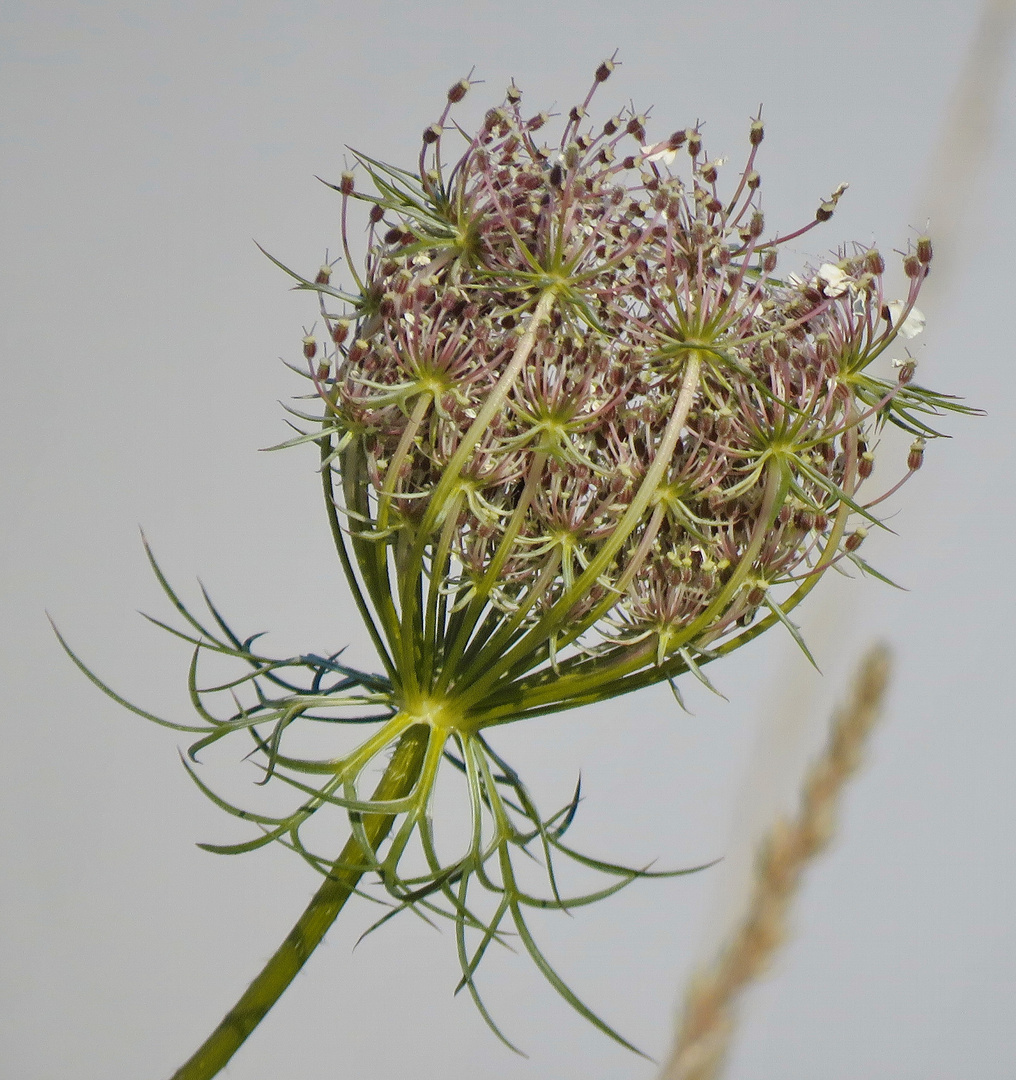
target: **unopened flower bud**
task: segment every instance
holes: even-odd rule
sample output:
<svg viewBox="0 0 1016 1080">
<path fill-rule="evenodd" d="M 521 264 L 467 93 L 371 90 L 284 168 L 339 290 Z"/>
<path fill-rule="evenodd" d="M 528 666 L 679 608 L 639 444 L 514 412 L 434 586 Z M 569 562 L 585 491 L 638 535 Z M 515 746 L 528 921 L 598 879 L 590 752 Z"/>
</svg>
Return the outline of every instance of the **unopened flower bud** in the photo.
<svg viewBox="0 0 1016 1080">
<path fill-rule="evenodd" d="M 856 551 L 862 544 L 868 533 L 865 527 L 859 526 L 844 540 L 844 548 L 849 552 Z"/>
<path fill-rule="evenodd" d="M 454 104 L 460 102 L 466 95 L 470 88 L 471 84 L 468 79 L 463 78 L 458 81 L 447 91 L 447 98 L 448 102 Z"/>
<path fill-rule="evenodd" d="M 496 128 L 502 127 L 505 123 L 507 118 L 503 110 L 499 107 L 495 107 L 486 113 L 483 124 L 483 128 L 485 132 L 491 132 Z"/>
<path fill-rule="evenodd" d="M 922 467 L 926 442 L 923 438 L 917 438 L 911 445 L 908 456 L 907 464 L 909 471 L 915 471 Z"/>
<path fill-rule="evenodd" d="M 646 118 L 643 116 L 634 116 L 627 122 L 626 129 L 627 134 L 634 136 L 640 144 L 646 142 L 646 136 L 644 124 Z"/>
<path fill-rule="evenodd" d="M 831 218 L 841 196 L 846 190 L 848 186 L 846 183 L 841 183 L 833 192 L 828 200 L 822 203 L 816 213 L 816 220 L 823 222 Z"/>
<path fill-rule="evenodd" d="M 917 365 L 915 359 L 909 358 L 905 361 L 893 361 L 899 367 L 898 376 L 898 381 L 901 385 L 905 385 L 912 381 Z"/>
<path fill-rule="evenodd" d="M 885 262 L 881 255 L 877 249 L 872 248 L 865 252 L 863 263 L 865 272 L 877 276 L 885 272 Z"/>
</svg>

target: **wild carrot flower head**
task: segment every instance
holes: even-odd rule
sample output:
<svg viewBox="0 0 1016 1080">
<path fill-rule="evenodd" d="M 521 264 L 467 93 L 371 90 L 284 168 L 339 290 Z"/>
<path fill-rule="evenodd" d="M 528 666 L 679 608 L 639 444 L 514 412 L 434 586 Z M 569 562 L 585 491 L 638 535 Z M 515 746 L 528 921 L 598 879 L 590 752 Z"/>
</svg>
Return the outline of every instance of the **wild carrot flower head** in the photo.
<svg viewBox="0 0 1016 1080">
<path fill-rule="evenodd" d="M 943 400 L 911 385 L 874 378 L 866 369 L 898 336 L 924 324 L 914 305 L 932 255 L 924 238 L 902 260 L 910 288 L 904 300 L 889 300 L 883 289 L 885 262 L 878 250 L 852 246 L 802 276 L 780 274 L 780 248 L 832 216 L 845 184 L 819 205 L 810 222 L 781 236 L 768 228 L 758 204 L 761 118 L 749 125 L 747 162 L 724 186 L 725 162 L 708 155 L 698 126 L 647 143 L 647 118 L 626 110 L 597 125 L 587 115 L 594 92 L 613 67 L 604 63 L 583 103 L 570 110 L 555 144 L 546 144 L 547 113 L 527 114 L 515 85 L 446 166 L 447 142 L 464 140 L 449 111 L 467 93 L 468 79 L 454 84 L 439 120 L 425 129 L 415 174 L 357 155 L 360 171 L 342 175 L 344 250 L 350 255 L 349 203 L 369 204 L 366 268 L 345 297 L 320 280 L 303 286 L 348 301 L 343 312 L 322 309 L 332 348 L 309 353 L 331 443 L 325 464 L 342 478 L 341 506 L 395 678 L 409 694 L 453 696 L 478 726 L 538 712 L 605 696 L 678 673 L 783 618 L 827 566 L 856 552 L 865 523 L 876 524 L 859 489 L 872 470 L 872 432 L 887 419 L 920 436 L 931 434 L 919 416 Z"/>
<path fill-rule="evenodd" d="M 424 131 L 414 169 L 385 164 L 362 154 L 338 182 L 347 289 L 337 288 L 329 263 L 313 279 L 283 268 L 320 299 L 324 334 L 305 333 L 302 346 L 317 408 L 298 414 L 315 425 L 285 445 L 314 442 L 320 449 L 326 504 L 339 557 L 386 672 L 371 676 L 342 664 L 337 654 L 270 659 L 232 631 L 213 607 L 211 628 L 192 616 L 160 578 L 190 626 L 192 695 L 203 720 L 192 753 L 234 731 L 251 735 L 265 775 L 300 792 L 298 808 L 281 818 L 243 812 L 199 785 L 222 807 L 262 828 L 257 839 L 212 850 L 243 852 L 278 839 L 327 875 L 336 856 L 312 853 L 301 830 L 323 808 L 345 810 L 363 856 L 397 903 L 454 922 L 465 986 L 488 1018 L 473 979 L 479 961 L 508 921 L 558 992 L 611 1036 L 625 1042 L 569 992 L 531 939 L 525 910 L 587 903 L 651 873 L 582 856 L 563 842 L 580 794 L 554 815 L 542 816 L 520 777 L 491 746 L 487 729 L 628 692 L 689 673 L 706 683 L 702 667 L 780 622 L 797 636 L 789 615 L 829 567 L 844 560 L 869 571 L 857 551 L 887 492 L 869 493 L 878 429 L 890 422 L 915 437 L 902 478 L 921 466 L 930 415 L 962 405 L 916 385 L 909 356 L 889 379 L 870 373 L 872 362 L 924 326 L 916 302 L 933 254 L 923 236 L 902 256 L 906 295 L 889 296 L 882 253 L 859 245 L 842 247 L 815 266 L 784 271 L 781 249 L 832 216 L 845 184 L 821 202 L 804 225 L 779 233 L 761 213 L 756 160 L 764 133 L 760 115 L 749 123 L 746 162 L 738 171 L 707 152 L 699 125 L 651 138 L 646 116 L 627 109 L 594 124 L 588 109 L 614 67 L 606 60 L 583 101 L 557 120 L 557 139 L 547 142 L 552 117 L 525 109 L 515 84 L 470 136 L 451 117 L 472 86 L 468 77 L 451 86 L 443 112 Z M 438 772 L 451 766 L 464 778 L 472 827 L 466 849 L 451 859 L 439 856 L 429 809 Z M 299 721 L 377 725 L 365 742 L 321 761 L 282 753 Z M 416 744 L 411 792 L 395 799 L 369 796 L 358 787 L 370 763 L 408 739 Z M 613 879 L 585 897 L 561 897 L 553 857 L 566 856 Z M 203 688 L 196 672 L 205 652 L 237 658 L 247 667 L 240 677 Z M 512 862 L 520 850 L 544 861 L 551 895 L 535 896 L 520 885 Z M 395 824 L 391 842 L 372 840 L 362 822 L 371 813 Z M 357 203 L 366 207 L 366 262 L 354 257 Z M 208 699 L 227 700 L 227 715 L 216 715 Z M 470 899 L 479 887 L 489 909 Z"/>
</svg>

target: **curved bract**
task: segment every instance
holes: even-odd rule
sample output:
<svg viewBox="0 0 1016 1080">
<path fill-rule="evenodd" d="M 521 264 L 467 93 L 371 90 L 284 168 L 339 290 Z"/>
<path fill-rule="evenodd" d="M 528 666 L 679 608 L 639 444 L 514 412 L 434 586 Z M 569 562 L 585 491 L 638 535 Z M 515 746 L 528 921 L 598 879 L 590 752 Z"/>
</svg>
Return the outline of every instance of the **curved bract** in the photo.
<svg viewBox="0 0 1016 1080">
<path fill-rule="evenodd" d="M 656 871 L 588 858 L 564 842 L 580 793 L 548 816 L 538 810 L 524 782 L 489 742 L 491 727 L 614 697 L 687 674 L 709 685 L 703 667 L 779 623 L 800 639 L 789 615 L 830 567 L 844 561 L 874 574 L 856 552 L 888 491 L 868 495 L 877 429 L 890 422 L 915 436 L 903 478 L 920 466 L 934 414 L 971 409 L 913 383 L 915 362 L 904 352 L 891 379 L 872 374 L 870 365 L 924 325 L 915 304 L 933 254 L 924 237 L 901 260 L 907 295 L 891 300 L 884 289 L 885 260 L 875 248 L 843 247 L 817 267 L 786 274 L 778 265 L 782 246 L 833 216 L 842 185 L 802 228 L 774 234 L 758 208 L 761 117 L 750 122 L 748 158 L 727 191 L 718 179 L 725 163 L 707 156 L 698 126 L 650 141 L 645 117 L 626 110 L 594 128 L 587 117 L 594 91 L 614 69 L 605 62 L 584 102 L 571 110 L 553 147 L 542 142 L 547 115 L 525 116 L 515 85 L 470 137 L 449 116 L 471 83 L 457 82 L 438 121 L 426 129 L 415 171 L 360 155 L 339 183 L 348 292 L 333 286 L 330 264 L 312 279 L 282 268 L 319 299 L 325 344 L 310 333 L 302 341 L 315 407 L 295 413 L 312 425 L 284 445 L 316 444 L 334 544 L 385 673 L 373 676 L 347 667 L 338 654 L 269 659 L 233 631 L 209 601 L 209 624 L 192 615 L 153 566 L 188 629 L 171 631 L 192 644 L 191 697 L 202 721 L 190 756 L 230 734 L 250 739 L 265 782 L 290 786 L 296 807 L 285 816 L 257 815 L 219 797 L 187 766 L 199 788 L 224 810 L 257 826 L 254 839 L 207 849 L 238 854 L 277 840 L 326 876 L 376 874 L 391 904 L 376 926 L 405 908 L 455 924 L 463 982 L 490 1023 L 473 977 L 489 945 L 513 930 L 557 991 L 608 1034 L 630 1045 L 579 1001 L 548 964 L 527 927 L 528 909 L 585 905 Z M 448 857 L 431 818 L 439 774 L 461 780 L 469 824 L 461 851 Z M 361 743 L 338 740 L 333 757 L 309 758 L 290 748 L 307 725 L 367 727 Z M 306 830 L 330 809 L 349 820 L 354 858 L 314 850 Z M 606 876 L 605 885 L 579 897 L 560 895 L 554 861 L 567 859 Z M 368 796 L 361 783 L 397 747 L 407 763 L 396 797 Z M 227 681 L 202 686 L 198 668 L 209 654 L 233 659 L 244 670 Z M 548 890 L 537 896 L 519 881 L 518 855 L 543 863 Z M 366 205 L 366 261 L 361 271 L 352 258 L 352 211 Z M 444 160 L 449 139 L 460 144 L 450 167 Z"/>
</svg>

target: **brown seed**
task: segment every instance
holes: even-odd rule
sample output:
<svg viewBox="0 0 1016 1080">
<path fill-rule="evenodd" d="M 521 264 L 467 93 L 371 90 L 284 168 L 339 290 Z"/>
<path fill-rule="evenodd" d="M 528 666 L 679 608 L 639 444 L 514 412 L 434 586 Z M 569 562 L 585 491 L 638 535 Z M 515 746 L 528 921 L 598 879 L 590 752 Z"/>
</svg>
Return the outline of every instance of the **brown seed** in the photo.
<svg viewBox="0 0 1016 1080">
<path fill-rule="evenodd" d="M 907 464 L 910 471 L 915 471 L 921 467 L 923 463 L 926 441 L 921 438 L 917 438 L 912 444 L 909 451 Z"/>
<path fill-rule="evenodd" d="M 856 551 L 861 545 L 867 535 L 867 528 L 860 526 L 844 540 L 844 546 L 847 552 L 851 552 Z"/>
<path fill-rule="evenodd" d="M 447 100 L 451 103 L 458 103 L 465 97 L 471 85 L 468 79 L 460 79 L 447 91 Z"/>
</svg>

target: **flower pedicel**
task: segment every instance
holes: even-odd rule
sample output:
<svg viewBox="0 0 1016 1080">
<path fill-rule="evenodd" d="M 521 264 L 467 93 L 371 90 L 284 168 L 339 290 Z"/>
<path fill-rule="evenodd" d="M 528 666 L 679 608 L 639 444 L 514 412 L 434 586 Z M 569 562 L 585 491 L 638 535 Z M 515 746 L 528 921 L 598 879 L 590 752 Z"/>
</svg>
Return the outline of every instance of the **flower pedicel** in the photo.
<svg viewBox="0 0 1016 1080">
<path fill-rule="evenodd" d="M 877 249 L 854 246 L 800 276 L 778 271 L 779 248 L 832 217 L 844 184 L 799 229 L 774 235 L 758 206 L 761 118 L 751 121 L 747 163 L 727 190 L 696 126 L 650 141 L 645 116 L 623 111 L 595 127 L 587 114 L 594 92 L 615 67 L 607 60 L 552 148 L 542 142 L 548 114 L 525 115 L 514 83 L 471 138 L 449 117 L 471 82 L 457 81 L 437 122 L 425 129 L 415 172 L 360 155 L 338 182 L 349 292 L 333 286 L 331 264 L 311 279 L 282 268 L 320 298 L 323 340 L 307 333 L 302 348 L 317 409 L 297 414 L 312 427 L 284 445 L 316 444 L 334 545 L 385 672 L 373 675 L 347 667 L 339 654 L 268 658 L 232 629 L 207 598 L 210 622 L 194 617 L 152 566 L 187 626 L 171 630 L 194 646 L 189 687 L 201 724 L 161 724 L 199 734 L 189 757 L 229 734 L 247 740 L 267 782 L 291 787 L 295 808 L 282 818 L 239 809 L 212 792 L 188 763 L 191 778 L 218 806 L 257 827 L 253 840 L 205 848 L 235 854 L 279 841 L 325 876 L 321 888 L 280 949 L 205 1044 L 176 1074 L 177 1080 L 215 1076 L 278 998 L 367 873 L 382 883 L 390 905 L 376 926 L 407 908 L 454 927 L 464 987 L 502 1039 L 476 988 L 476 970 L 487 949 L 514 933 L 555 989 L 604 1033 L 635 1050 L 569 990 L 532 939 L 527 911 L 582 906 L 660 872 L 605 862 L 575 851 L 565 839 L 580 798 L 545 816 L 489 738 L 496 726 L 603 700 L 659 682 L 689 675 L 709 685 L 703 667 L 780 622 L 804 645 L 789 616 L 827 568 L 843 561 L 875 574 L 857 552 L 886 494 L 868 495 L 877 430 L 890 422 L 915 437 L 903 479 L 921 465 L 930 415 L 967 407 L 913 383 L 914 361 L 904 360 L 891 381 L 869 374 L 871 362 L 924 325 L 915 304 L 933 254 L 923 236 L 903 258 L 907 295 L 890 301 L 882 290 L 885 261 Z M 463 783 L 471 822 L 462 850 L 440 854 L 430 807 L 439 773 Z M 289 748 L 303 727 L 343 724 L 365 737 L 337 741 L 334 756 L 310 759 Z M 350 835 L 339 854 L 310 847 L 304 828 L 329 809 L 342 812 Z M 605 887 L 581 897 L 560 895 L 554 861 L 572 860 L 605 876 Z M 206 653 L 235 659 L 244 670 L 227 681 L 205 687 L 198 668 Z M 367 207 L 367 256 L 362 273 L 351 253 L 351 211 L 357 202 Z M 547 891 L 535 896 L 518 878 L 519 855 L 544 865 Z M 461 144 L 453 165 L 444 160 L 449 140 Z M 383 765 L 373 792 L 363 785 Z"/>
</svg>

